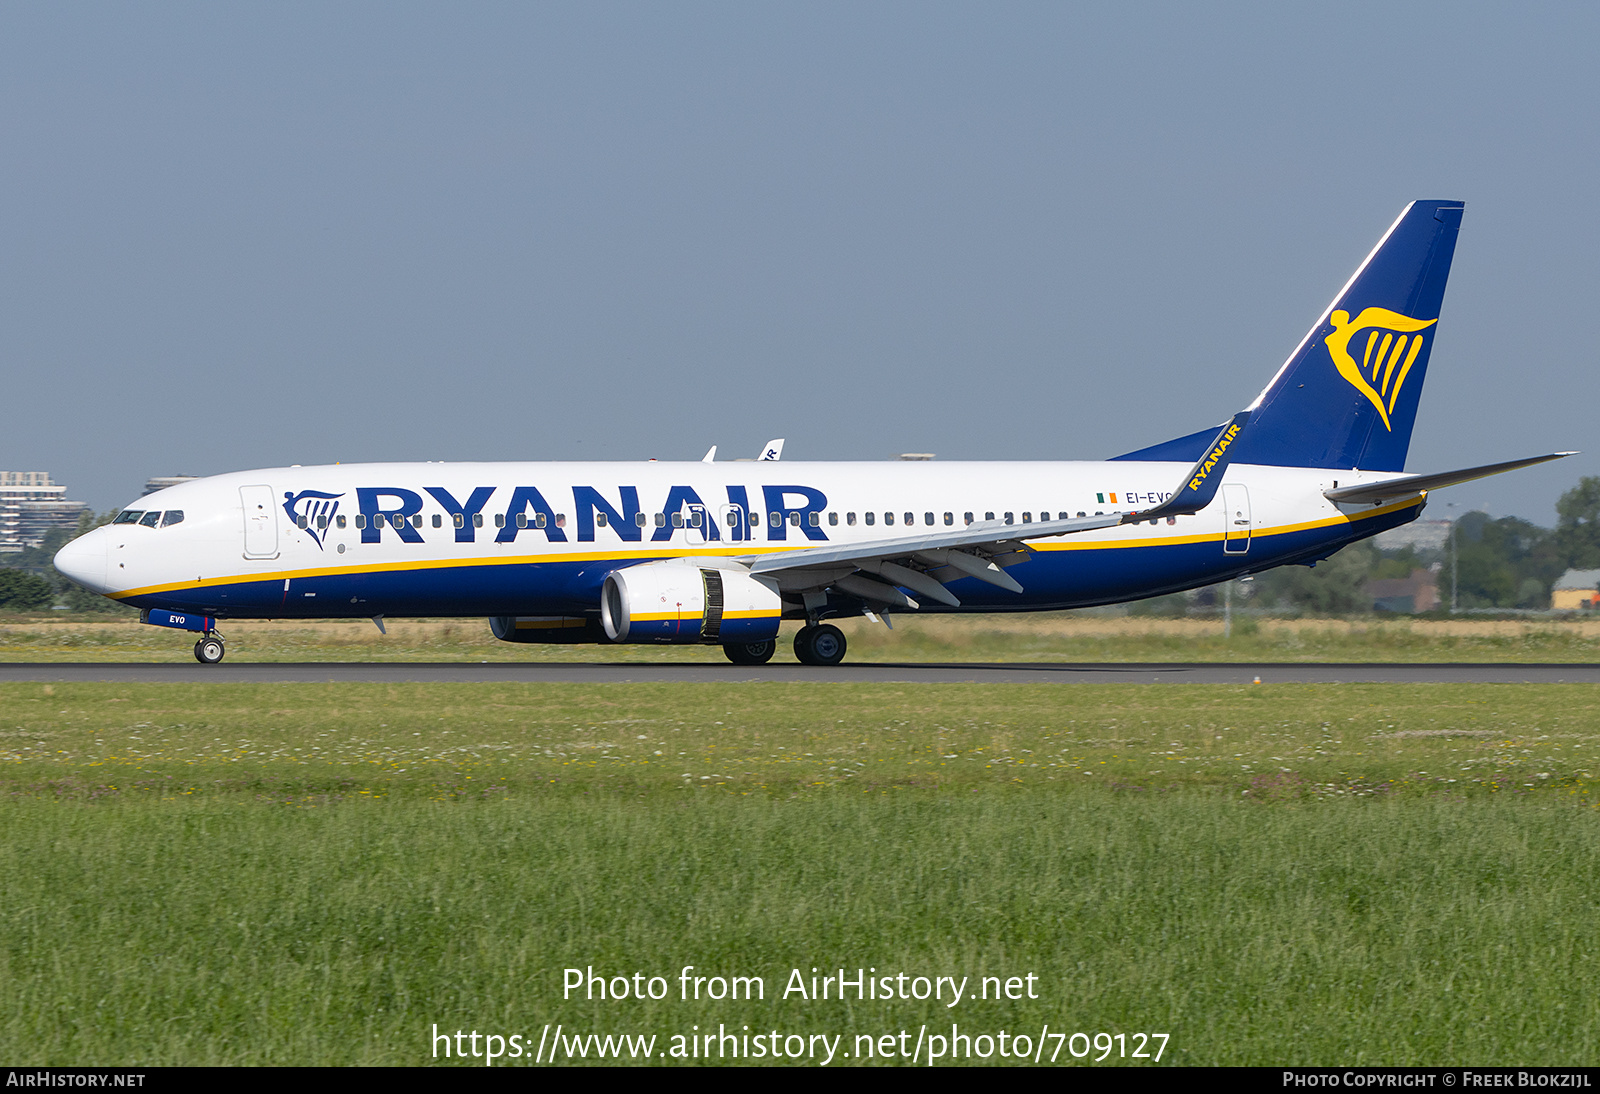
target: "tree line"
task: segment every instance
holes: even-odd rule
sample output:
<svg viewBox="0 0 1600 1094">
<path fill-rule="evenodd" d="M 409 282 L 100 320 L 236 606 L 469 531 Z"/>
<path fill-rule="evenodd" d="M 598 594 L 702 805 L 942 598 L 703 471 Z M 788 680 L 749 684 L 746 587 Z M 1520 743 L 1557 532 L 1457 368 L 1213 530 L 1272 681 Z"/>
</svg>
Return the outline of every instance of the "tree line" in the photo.
<svg viewBox="0 0 1600 1094">
<path fill-rule="evenodd" d="M 98 516 L 91 511 L 82 512 L 75 528 L 50 529 L 39 546 L 0 555 L 0 611 L 19 612 L 47 611 L 59 606 L 78 612 L 128 614 L 135 610 L 91 592 L 57 572 L 52 563 L 55 554 L 69 541 L 112 520 L 119 510 L 111 510 Z"/>
<path fill-rule="evenodd" d="M 1440 548 L 1380 551 L 1371 539 L 1350 545 L 1313 568 L 1288 566 L 1265 572 L 1250 582 L 1249 598 L 1257 607 L 1327 614 L 1371 611 L 1374 603 L 1364 588 L 1370 580 L 1407 577 L 1417 568 L 1435 568 L 1442 612 L 1450 607 L 1452 580 L 1460 609 L 1549 609 L 1552 587 L 1565 570 L 1600 568 L 1600 477 L 1585 477 L 1558 499 L 1556 528 L 1544 528 L 1517 517 L 1494 518 L 1481 511 L 1466 512 L 1455 524 L 1453 546 L 1448 542 Z"/>
</svg>

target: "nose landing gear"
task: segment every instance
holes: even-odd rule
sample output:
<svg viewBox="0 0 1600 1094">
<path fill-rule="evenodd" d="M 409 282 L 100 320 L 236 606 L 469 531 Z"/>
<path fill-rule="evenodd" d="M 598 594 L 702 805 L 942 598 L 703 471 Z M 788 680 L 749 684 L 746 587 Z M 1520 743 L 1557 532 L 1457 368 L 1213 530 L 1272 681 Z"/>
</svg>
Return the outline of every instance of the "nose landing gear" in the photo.
<svg viewBox="0 0 1600 1094">
<path fill-rule="evenodd" d="M 216 664 L 222 661 L 225 655 L 225 645 L 221 635 L 213 631 L 202 636 L 194 645 L 194 655 L 197 661 L 203 664 Z"/>
<path fill-rule="evenodd" d="M 215 628 L 216 617 L 202 614 L 158 609 L 143 609 L 140 616 L 141 623 L 193 632 L 199 632 L 201 636 L 196 642 L 193 649 L 196 660 L 203 664 L 215 664 L 221 662 L 225 654 L 224 640 Z"/>
</svg>

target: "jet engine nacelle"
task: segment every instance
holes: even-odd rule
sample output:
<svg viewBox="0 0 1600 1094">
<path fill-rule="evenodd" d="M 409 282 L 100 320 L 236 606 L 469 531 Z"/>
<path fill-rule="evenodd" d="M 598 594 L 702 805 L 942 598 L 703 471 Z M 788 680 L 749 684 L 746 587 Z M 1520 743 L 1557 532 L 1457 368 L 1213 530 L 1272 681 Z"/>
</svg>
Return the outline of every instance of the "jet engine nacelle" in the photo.
<svg viewBox="0 0 1600 1094">
<path fill-rule="evenodd" d="M 743 571 L 701 568 L 691 560 L 668 560 L 612 571 L 604 581 L 601 600 L 601 623 L 607 636 L 614 642 L 703 643 L 712 644 L 749 643 L 777 638 L 783 605 L 776 587 Z"/>
</svg>

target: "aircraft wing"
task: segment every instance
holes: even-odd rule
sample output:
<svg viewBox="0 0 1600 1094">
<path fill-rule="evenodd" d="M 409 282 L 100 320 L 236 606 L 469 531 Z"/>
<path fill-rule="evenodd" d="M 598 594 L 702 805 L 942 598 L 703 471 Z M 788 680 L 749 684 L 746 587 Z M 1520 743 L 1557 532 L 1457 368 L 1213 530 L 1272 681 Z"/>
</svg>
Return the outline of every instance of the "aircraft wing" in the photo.
<svg viewBox="0 0 1600 1094">
<path fill-rule="evenodd" d="M 1324 491 L 1324 496 L 1334 502 L 1354 503 L 1379 502 L 1428 490 L 1436 489 L 1562 458 L 1577 453 L 1566 451 L 1471 468 L 1431 474 L 1417 474 L 1405 475 L 1375 483 L 1368 483 Z"/>
<path fill-rule="evenodd" d="M 1112 513 L 1099 516 L 1023 524 L 1006 524 L 1000 521 L 985 521 L 940 533 L 851 543 L 739 558 L 756 573 L 904 556 L 920 552 L 948 549 L 962 550 L 981 549 L 1007 552 L 1017 550 L 1022 539 L 1033 539 L 1117 526 L 1125 522 L 1125 513 Z"/>
<path fill-rule="evenodd" d="M 784 574 L 804 580 L 800 571 L 814 571 L 817 587 L 830 585 L 852 595 L 882 603 L 913 608 L 919 606 L 895 587 L 907 588 L 956 608 L 961 603 L 943 584 L 970 576 L 1020 594 L 1024 588 L 1001 567 L 1025 561 L 1031 552 L 1022 540 L 1060 536 L 1201 511 L 1213 499 L 1231 459 L 1229 451 L 1251 415 L 1245 410 L 1226 423 L 1169 500 L 1150 510 L 1020 524 L 986 521 L 943 532 L 827 546 L 737 558 L 755 573 Z"/>
<path fill-rule="evenodd" d="M 804 586 L 807 574 L 815 576 L 817 587 L 832 585 L 844 592 L 886 605 L 913 608 L 919 606 L 895 588 L 907 588 L 954 607 L 960 602 L 943 583 L 970 576 L 1020 594 L 1024 588 L 1001 568 L 1025 560 L 1031 553 L 1022 540 L 1116 526 L 1124 522 L 1125 514 L 1113 513 L 1095 517 L 1009 525 L 999 521 L 979 522 L 964 528 L 923 535 L 828 546 L 738 558 L 754 573 L 780 574 Z"/>
</svg>

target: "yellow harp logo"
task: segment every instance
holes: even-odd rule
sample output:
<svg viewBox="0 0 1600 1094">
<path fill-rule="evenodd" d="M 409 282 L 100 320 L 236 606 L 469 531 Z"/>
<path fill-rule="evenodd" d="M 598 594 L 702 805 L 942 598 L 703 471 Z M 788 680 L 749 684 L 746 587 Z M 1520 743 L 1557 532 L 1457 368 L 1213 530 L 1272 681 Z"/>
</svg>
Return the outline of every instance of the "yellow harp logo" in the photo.
<svg viewBox="0 0 1600 1094">
<path fill-rule="evenodd" d="M 1421 321 L 1384 308 L 1368 307 L 1352 321 L 1347 310 L 1333 310 L 1330 320 L 1335 329 L 1324 341 L 1340 374 L 1369 400 L 1378 411 L 1387 429 L 1392 431 L 1389 415 L 1393 410 L 1406 379 L 1424 344 L 1423 330 L 1438 320 Z M 1361 345 L 1361 362 L 1357 362 L 1349 351 L 1353 339 Z M 1368 332 L 1363 342 L 1355 337 L 1363 330 Z"/>
</svg>

